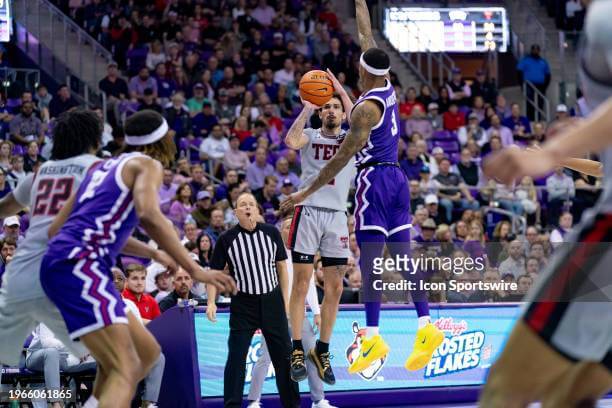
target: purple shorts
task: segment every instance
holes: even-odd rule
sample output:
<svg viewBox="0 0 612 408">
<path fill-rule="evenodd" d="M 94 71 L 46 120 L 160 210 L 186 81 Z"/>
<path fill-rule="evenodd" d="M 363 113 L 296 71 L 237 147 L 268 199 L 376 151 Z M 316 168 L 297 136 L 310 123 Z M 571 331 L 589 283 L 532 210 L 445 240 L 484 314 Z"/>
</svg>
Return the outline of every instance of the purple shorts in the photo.
<svg viewBox="0 0 612 408">
<path fill-rule="evenodd" d="M 110 268 L 104 263 L 90 259 L 58 259 L 48 253 L 43 259 L 41 271 L 41 281 L 42 287 L 49 299 L 53 302 L 60 312 L 65 322 L 71 339 L 76 339 L 84 335 L 111 325 L 120 323 L 124 324 L 128 323 L 125 310 L 125 305 L 120 295 L 115 289 Z"/>
<path fill-rule="evenodd" d="M 355 226 L 356 230 L 376 230 L 382 232 L 388 237 L 398 232 L 411 227 L 410 198 L 408 182 L 403 170 L 394 166 L 372 166 L 359 171 L 356 180 L 357 187 L 356 192 Z"/>
</svg>

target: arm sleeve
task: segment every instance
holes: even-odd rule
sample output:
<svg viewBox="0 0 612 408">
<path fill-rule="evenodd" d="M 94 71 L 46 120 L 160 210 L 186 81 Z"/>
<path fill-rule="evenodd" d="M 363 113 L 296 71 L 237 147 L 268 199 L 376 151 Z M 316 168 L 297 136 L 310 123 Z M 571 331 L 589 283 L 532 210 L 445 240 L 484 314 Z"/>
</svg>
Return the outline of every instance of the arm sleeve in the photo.
<svg viewBox="0 0 612 408">
<path fill-rule="evenodd" d="M 224 270 L 227 263 L 225 236 L 221 236 L 218 241 L 214 248 L 213 255 L 210 264 L 211 269 L 218 270 Z"/>
<path fill-rule="evenodd" d="M 314 279 L 314 274 L 313 274 L 310 281 L 308 291 L 306 297 L 306 302 L 312 311 L 315 316 L 321 313 L 316 290 Z"/>
<path fill-rule="evenodd" d="M 20 182 L 19 182 L 17 186 L 13 192 L 14 197 L 18 203 L 24 207 L 28 206 L 29 204 L 30 193 L 32 189 L 34 178 L 34 173 L 30 173 Z"/>
</svg>

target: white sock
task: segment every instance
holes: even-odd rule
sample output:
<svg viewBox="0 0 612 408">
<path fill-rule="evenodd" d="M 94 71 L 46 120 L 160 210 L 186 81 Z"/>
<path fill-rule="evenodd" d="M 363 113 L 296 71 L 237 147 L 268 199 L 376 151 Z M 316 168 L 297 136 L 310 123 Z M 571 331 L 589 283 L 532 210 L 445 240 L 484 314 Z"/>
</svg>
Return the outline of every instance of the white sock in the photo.
<svg viewBox="0 0 612 408">
<path fill-rule="evenodd" d="M 370 338 L 379 334 L 379 327 L 375 327 L 367 326 L 366 329 L 366 338 Z"/>
<path fill-rule="evenodd" d="M 82 408 L 97 408 L 98 406 L 98 401 L 96 397 L 92 394 L 83 405 Z"/>
<path fill-rule="evenodd" d="M 429 315 L 424 316 L 418 317 L 418 329 L 420 329 L 426 326 L 427 324 L 431 323 L 431 319 Z"/>
</svg>

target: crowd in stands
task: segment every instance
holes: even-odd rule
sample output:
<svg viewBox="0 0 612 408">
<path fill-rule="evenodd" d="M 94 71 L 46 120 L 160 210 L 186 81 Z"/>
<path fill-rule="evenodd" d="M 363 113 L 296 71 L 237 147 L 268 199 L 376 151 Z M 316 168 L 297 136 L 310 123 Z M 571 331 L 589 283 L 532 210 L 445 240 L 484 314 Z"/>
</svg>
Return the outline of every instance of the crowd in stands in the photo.
<svg viewBox="0 0 612 408">
<path fill-rule="evenodd" d="M 286 147 L 282 139 L 301 109 L 297 86 L 303 73 L 315 68 L 332 70 L 350 95 L 357 96 L 359 47 L 343 29 L 330 1 L 277 0 L 120 2 L 95 0 L 90 2 L 72 1 L 58 4 L 113 53 L 115 60 L 98 84 L 109 100 L 104 126 L 103 155 L 117 154 L 123 145 L 122 123 L 131 113 L 148 108 L 162 113 L 173 130 L 179 153 L 174 167 L 165 169 L 160 195 L 161 207 L 196 260 L 206 267 L 219 234 L 237 223 L 233 210 L 240 192 L 253 191 L 267 223 L 280 222 L 280 201 L 300 187 L 300 154 Z M 456 68 L 448 82 L 438 89 L 408 86 L 393 74 L 391 78 L 400 102 L 400 164 L 409 179 L 415 243 L 452 257 L 473 257 L 487 253 L 487 269 L 478 276 L 463 273 L 459 279 L 516 280 L 522 292 L 501 294 L 475 293 L 470 296 L 450 293 L 431 293 L 431 300 L 452 302 L 519 299 L 546 263 L 552 251 L 580 217 L 583 210 L 593 205 L 598 196 L 597 179 L 559 168 L 554 173 L 536 180 L 526 177 L 514 186 L 506 186 L 483 176 L 482 158 L 508 145 L 531 146 L 544 142 L 554 124 L 531 121 L 521 109 L 521 101 L 507 101 L 483 69 L 468 82 Z M 66 85 L 52 96 L 42 84 L 33 93 L 24 91 L 17 109 L 0 108 L 2 140 L 0 144 L 0 198 L 8 193 L 25 175 L 49 157 L 53 119 L 77 104 Z M 197 301 L 205 296 L 205 289 L 186 276 L 170 278 L 162 266 L 148 265 L 145 285 L 130 285 L 132 274 L 128 267 L 126 295 L 153 319 L 180 299 Z M 351 227 L 351 265 L 345 279 L 344 302 L 357 302 L 361 279 L 358 247 Z M 5 219 L 2 259 L 5 263 L 4 246 L 19 242 Z M 564 121 L 573 112 L 564 105 L 557 106 L 555 122 Z M 316 284 L 322 297 L 322 267 L 316 263 Z M 431 280 L 449 279 L 447 271 L 436 271 Z M 317 116 L 312 116 L 310 126 L 321 126 Z M 400 279 L 392 270 L 387 278 Z M 346 208 L 352 213 L 350 198 Z"/>
</svg>

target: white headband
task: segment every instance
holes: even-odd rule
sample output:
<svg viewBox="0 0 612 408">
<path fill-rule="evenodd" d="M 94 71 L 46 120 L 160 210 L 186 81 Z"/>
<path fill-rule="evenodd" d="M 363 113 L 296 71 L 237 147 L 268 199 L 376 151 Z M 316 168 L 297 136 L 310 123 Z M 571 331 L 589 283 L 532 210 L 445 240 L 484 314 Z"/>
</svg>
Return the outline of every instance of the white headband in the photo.
<svg viewBox="0 0 612 408">
<path fill-rule="evenodd" d="M 360 63 L 363 68 L 368 72 L 373 75 L 380 76 L 386 75 L 389 72 L 390 68 L 382 69 L 378 69 L 371 66 L 366 63 L 364 59 L 364 53 L 362 53 L 360 59 Z"/>
<path fill-rule="evenodd" d="M 125 140 L 128 145 L 136 146 L 143 145 L 147 145 L 156 142 L 162 138 L 168 133 L 169 127 L 165 119 L 164 118 L 162 123 L 156 130 L 151 133 L 147 135 L 136 136 L 130 135 L 125 135 Z"/>
</svg>

